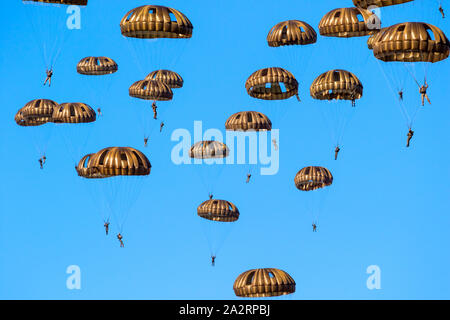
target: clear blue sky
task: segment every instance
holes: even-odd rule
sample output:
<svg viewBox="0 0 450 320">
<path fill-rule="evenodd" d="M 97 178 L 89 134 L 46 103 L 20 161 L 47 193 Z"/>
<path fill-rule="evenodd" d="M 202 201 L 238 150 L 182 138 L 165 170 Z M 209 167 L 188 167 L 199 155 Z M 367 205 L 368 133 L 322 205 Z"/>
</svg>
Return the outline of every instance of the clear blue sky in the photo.
<svg viewBox="0 0 450 320">
<path fill-rule="evenodd" d="M 424 108 L 414 125 L 415 134 L 411 148 L 405 149 L 406 128 L 394 96 L 390 90 L 376 61 L 363 46 L 352 54 L 365 57 L 364 64 L 349 66 L 364 83 L 364 97 L 358 104 L 358 111 L 345 134 L 344 147 L 338 163 L 332 161 L 332 142 L 308 91 L 310 83 L 345 51 L 330 47 L 321 36 L 307 67 L 301 63 L 289 68 L 300 81 L 301 105 L 291 98 L 280 127 L 280 170 L 276 176 L 255 176 L 251 184 L 246 185 L 244 174 L 224 168 L 216 193 L 216 197 L 232 201 L 242 213 L 220 252 L 215 269 L 210 266 L 208 246 L 196 214 L 196 207 L 208 196 L 193 166 L 176 166 L 170 162 L 170 133 L 179 127 L 192 130 L 194 120 L 202 120 L 204 127 L 224 129 L 224 121 L 234 112 L 252 109 L 270 114 L 261 103 L 247 95 L 243 84 L 250 74 L 260 68 L 280 65 L 280 61 L 267 46 L 265 38 L 270 28 L 278 22 L 289 19 L 304 20 L 316 28 L 322 16 L 337 5 L 351 5 L 352 1 L 240 1 L 165 1 L 157 3 L 176 8 L 187 15 L 195 27 L 193 36 L 174 69 L 183 76 L 186 85 L 175 92 L 174 101 L 163 105 L 169 109 L 165 115 L 166 127 L 146 150 L 142 145 L 142 136 L 134 108 L 147 106 L 128 96 L 128 87 L 152 70 L 141 71 L 119 29 L 120 18 L 130 9 L 149 2 L 139 0 L 105 1 L 91 1 L 82 12 L 82 29 L 74 33 L 64 47 L 55 69 L 54 84 L 51 89 L 42 87 L 44 71 L 39 47 L 35 45 L 27 16 L 20 1 L 2 1 L 1 56 L 1 147 L 3 168 L 0 172 L 0 299 L 231 299 L 235 297 L 232 288 L 234 280 L 241 272 L 258 267 L 275 267 L 287 271 L 298 283 L 293 299 L 450 299 L 449 272 L 450 180 L 448 131 L 450 112 L 447 103 L 449 63 L 445 61 L 436 66 L 430 81 L 430 94 L 433 104 Z M 109 90 L 101 89 L 104 117 L 87 144 L 90 152 L 112 145 L 133 146 L 145 152 L 154 166 L 142 189 L 142 194 L 131 211 L 125 228 L 126 248 L 120 249 L 114 235 L 105 237 L 98 209 L 73 169 L 73 161 L 57 130 L 53 132 L 47 152 L 48 162 L 44 171 L 38 168 L 37 155 L 29 136 L 13 119 L 18 109 L 32 99 L 47 98 L 60 102 L 79 101 L 95 106 L 98 97 L 74 70 L 80 58 L 91 55 L 106 55 L 116 60 L 120 66 Z M 320 216 L 319 232 L 311 233 L 311 217 L 306 211 L 306 197 L 294 187 L 293 179 L 297 171 L 307 165 L 328 166 L 336 177 Z M 405 5 L 395 13 L 387 11 L 383 26 L 397 21 L 436 19 L 437 5 L 427 12 L 414 5 Z M 70 265 L 81 266 L 82 290 L 66 290 L 66 268 Z M 368 290 L 366 269 L 370 264 L 381 267 L 381 290 Z M 448 24 L 439 26 L 449 33 Z"/>
</svg>

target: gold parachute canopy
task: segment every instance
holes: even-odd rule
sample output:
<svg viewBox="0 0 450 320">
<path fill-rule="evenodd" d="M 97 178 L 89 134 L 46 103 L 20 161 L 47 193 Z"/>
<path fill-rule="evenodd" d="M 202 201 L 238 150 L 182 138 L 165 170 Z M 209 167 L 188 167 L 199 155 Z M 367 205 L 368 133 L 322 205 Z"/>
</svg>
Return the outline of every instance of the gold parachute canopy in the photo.
<svg viewBox="0 0 450 320">
<path fill-rule="evenodd" d="M 88 155 L 84 157 L 77 167 L 77 172 L 82 176 L 80 173 L 86 172 L 95 174 L 97 178 L 103 177 L 124 176 L 136 176 L 149 175 L 151 170 L 151 165 L 147 157 L 140 151 L 130 147 L 109 147 L 101 150 L 93 155 Z"/>
<path fill-rule="evenodd" d="M 375 44 L 379 39 L 380 35 L 382 35 L 382 34 L 386 28 L 381 28 L 380 30 L 374 33 L 369 37 L 367 41 L 367 45 L 369 50 L 373 50 L 373 48 Z"/>
<path fill-rule="evenodd" d="M 263 297 L 272 297 L 290 294 L 295 292 L 296 284 L 293 278 L 285 271 L 273 268 L 263 268 L 261 269 L 253 269 L 240 274 L 235 281 L 233 287 L 236 296 L 252 298 Z"/>
<path fill-rule="evenodd" d="M 322 36 L 335 37 L 343 37 L 347 38 L 352 37 L 357 37 L 370 35 L 380 29 L 380 20 L 375 14 L 368 10 L 354 7 L 349 8 L 341 8 L 335 9 L 327 13 L 321 20 L 319 24 L 319 32 Z"/>
<path fill-rule="evenodd" d="M 193 25 L 185 15 L 179 11 L 175 9 L 167 7 L 154 5 L 146 5 L 134 9 L 128 12 L 122 19 L 120 25 L 122 35 L 126 37 L 150 39 L 153 38 L 192 38 Z"/>
<path fill-rule="evenodd" d="M 309 166 L 300 170 L 296 175 L 294 181 L 297 188 L 302 191 L 311 191 L 319 189 L 331 185 L 333 181 L 333 177 L 330 171 L 324 167 L 316 166 Z"/>
<path fill-rule="evenodd" d="M 317 40 L 317 34 L 315 30 L 307 23 L 302 21 L 296 20 L 287 20 L 279 23 L 273 27 L 269 32 L 267 38 L 268 45 L 271 47 L 276 47 L 292 45 L 306 45 L 315 43 Z"/>
<path fill-rule="evenodd" d="M 441 29 L 433 25 L 420 22 L 406 22 L 387 27 L 381 32 L 373 46 L 373 52 L 375 57 L 380 60 L 387 62 L 429 62 L 434 63 L 448 58 L 450 49 L 450 44 L 448 39 Z"/>
<path fill-rule="evenodd" d="M 184 82 L 182 77 L 177 73 L 173 71 L 167 70 L 157 70 L 152 72 L 144 79 L 147 80 L 156 80 L 160 81 L 164 83 L 172 89 L 177 88 L 182 88 Z"/>
<path fill-rule="evenodd" d="M 79 176 L 82 177 L 90 179 L 97 178 L 105 178 L 108 176 L 103 176 L 96 167 L 93 166 L 91 162 L 94 155 L 96 154 L 88 154 L 83 157 L 75 168 Z"/>
<path fill-rule="evenodd" d="M 320 100 L 356 100 L 361 98 L 363 94 L 363 86 L 359 79 L 351 72 L 344 70 L 330 70 L 330 71 L 323 73 L 314 80 L 310 88 L 310 93 L 312 98 Z"/>
<path fill-rule="evenodd" d="M 371 9 L 368 7 L 383 7 L 401 4 L 413 1 L 415 0 L 353 0 L 353 4 L 357 7 L 365 9 Z"/>
<path fill-rule="evenodd" d="M 232 115 L 226 120 L 225 125 L 226 130 L 235 131 L 270 131 L 272 128 L 272 124 L 270 120 L 267 116 L 260 112 L 252 111 L 242 111 Z"/>
<path fill-rule="evenodd" d="M 39 126 L 44 124 L 48 122 L 47 118 L 43 119 L 35 118 L 26 119 L 23 115 L 23 108 L 16 113 L 15 117 L 15 121 L 19 126 L 28 127 L 35 126 Z"/>
<path fill-rule="evenodd" d="M 129 95 L 132 97 L 138 98 L 146 100 L 167 101 L 172 100 L 173 93 L 169 86 L 162 82 L 157 80 L 141 80 L 134 83 L 129 89 Z"/>
<path fill-rule="evenodd" d="M 225 200 L 212 199 L 204 202 L 198 206 L 197 211 L 198 216 L 205 219 L 218 222 L 234 222 L 238 220 L 240 214 L 238 208 L 234 204 L 230 202 Z"/>
<path fill-rule="evenodd" d="M 47 99 L 37 99 L 29 102 L 22 108 L 19 111 L 20 114 L 18 118 L 23 123 L 27 122 L 36 124 L 41 123 L 42 124 L 51 121 L 54 109 L 58 107 L 58 104 L 54 101 Z"/>
<path fill-rule="evenodd" d="M 245 86 L 248 94 L 252 97 L 265 100 L 280 100 L 287 99 L 298 94 L 298 89 L 299 85 L 292 73 L 282 68 L 276 67 L 267 68 L 261 69 L 253 73 L 246 81 Z M 283 90 L 281 85 L 285 88 Z"/>
<path fill-rule="evenodd" d="M 112 59 L 107 57 L 86 57 L 81 59 L 77 66 L 77 72 L 84 75 L 105 75 L 114 73 L 118 71 L 118 66 L 116 62 Z"/>
<path fill-rule="evenodd" d="M 190 158 L 203 159 L 224 158 L 229 155 L 229 149 L 224 143 L 216 141 L 207 140 L 205 141 L 200 141 L 194 144 L 190 149 Z"/>
<path fill-rule="evenodd" d="M 88 0 L 23 0 L 23 2 L 29 2 L 46 3 L 55 4 L 70 5 L 74 5 L 85 6 L 88 4 Z"/>
<path fill-rule="evenodd" d="M 88 105 L 84 103 L 61 103 L 58 108 L 54 108 L 52 116 L 52 122 L 57 123 L 73 123 L 71 124 L 80 123 L 88 123 L 96 121 L 96 114 L 94 110 Z"/>
</svg>

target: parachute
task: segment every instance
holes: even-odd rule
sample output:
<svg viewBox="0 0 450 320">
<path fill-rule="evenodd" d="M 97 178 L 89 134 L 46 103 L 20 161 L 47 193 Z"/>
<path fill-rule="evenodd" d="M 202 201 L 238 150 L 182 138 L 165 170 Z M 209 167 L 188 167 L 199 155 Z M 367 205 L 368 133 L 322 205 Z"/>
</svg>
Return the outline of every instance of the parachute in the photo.
<svg viewBox="0 0 450 320">
<path fill-rule="evenodd" d="M 253 111 L 242 111 L 244 112 L 239 112 L 232 115 L 226 120 L 225 125 L 226 130 L 235 131 L 270 131 L 272 128 L 272 124 L 269 118 L 265 115 L 259 112 Z"/>
<path fill-rule="evenodd" d="M 374 40 L 373 47 L 373 54 L 378 60 L 387 82 L 397 100 L 409 130 L 412 127 L 419 111 L 422 110 L 432 91 L 434 78 L 433 71 L 437 69 L 437 63 L 448 58 L 450 50 L 450 43 L 442 30 L 435 26 L 427 23 L 417 22 L 405 22 L 385 28 Z M 429 85 L 431 90 L 427 90 Z"/>
<path fill-rule="evenodd" d="M 264 107 L 269 109 L 271 117 L 275 119 L 275 122 L 281 121 L 287 111 L 287 100 L 295 95 L 299 101 L 299 83 L 291 72 L 282 68 L 276 67 L 271 67 L 258 70 L 249 76 L 245 83 L 245 87 L 249 96 L 257 99 Z"/>
<path fill-rule="evenodd" d="M 207 191 L 210 195 L 213 195 L 215 191 L 215 187 L 217 184 L 225 164 L 224 159 L 229 156 L 229 148 L 223 143 L 218 141 L 208 140 L 200 141 L 191 146 L 189 153 L 190 158 L 194 160 L 194 166 L 197 170 L 201 180 Z"/>
<path fill-rule="evenodd" d="M 79 74 L 92 76 L 95 75 L 105 75 L 112 74 L 118 71 L 118 66 L 116 62 L 112 59 L 107 57 L 86 57 L 81 59 L 77 66 L 77 71 Z"/>
<path fill-rule="evenodd" d="M 344 70 L 331 70 L 318 76 L 313 82 L 310 88 L 310 94 L 313 99 L 320 101 L 328 101 L 328 104 L 319 106 L 320 110 L 324 117 L 325 122 L 330 131 L 332 139 L 338 149 L 342 142 L 345 129 L 355 112 L 357 108 L 352 108 L 356 106 L 356 101 L 362 97 L 363 93 L 363 86 L 359 79 L 351 72 Z M 335 157 L 337 160 L 337 153 Z"/>
<path fill-rule="evenodd" d="M 401 4 L 413 1 L 415 0 L 353 0 L 354 6 L 366 9 L 372 7 L 370 6 L 383 7 L 395 5 Z"/>
<path fill-rule="evenodd" d="M 75 168 L 79 176 L 85 179 L 89 187 L 96 203 L 99 204 L 104 222 L 109 222 L 112 215 L 114 217 L 119 233 L 123 234 L 123 229 L 132 206 L 139 196 L 144 180 L 143 178 L 149 175 L 151 170 L 151 165 L 149 160 L 143 153 L 136 149 L 129 147 L 109 147 L 101 150 L 96 153 L 85 155 Z"/>
<path fill-rule="evenodd" d="M 216 257 L 230 232 L 233 225 L 239 218 L 240 214 L 238 208 L 232 203 L 226 200 L 210 199 L 200 204 L 197 209 L 197 214 L 201 219 L 202 227 L 207 239 L 210 251 L 212 257 Z"/>
<path fill-rule="evenodd" d="M 333 52 L 333 54 L 328 55 L 326 59 L 322 59 L 317 63 L 317 67 L 326 70 L 338 69 L 347 70 L 351 70 L 359 74 L 369 76 L 371 73 L 361 71 L 366 68 L 370 57 L 369 53 L 361 54 L 365 52 L 367 37 L 377 33 L 381 28 L 381 22 L 378 16 L 372 12 L 362 8 L 351 7 L 347 8 L 339 8 L 332 10 L 323 16 L 319 24 L 319 33 L 323 36 L 322 40 L 327 51 Z"/>
<path fill-rule="evenodd" d="M 445 11 L 443 5 L 444 4 L 443 0 L 352 0 L 356 7 L 370 10 L 383 17 L 383 22 L 388 25 L 392 25 L 403 21 L 406 19 L 411 19 L 414 21 L 425 21 L 439 26 L 441 24 L 445 21 Z"/>
<path fill-rule="evenodd" d="M 161 115 L 166 111 L 167 106 L 163 106 L 159 103 L 156 105 L 156 101 L 162 102 L 163 101 L 170 101 L 173 97 L 173 90 L 165 83 L 158 80 L 153 80 L 148 77 L 144 80 L 141 80 L 136 82 L 130 86 L 129 91 L 130 98 L 131 97 L 137 98 L 144 102 L 138 103 L 134 108 L 139 119 L 140 126 L 144 136 L 144 139 L 148 138 L 153 134 L 155 126 L 159 126 L 161 122 L 155 120 L 161 119 Z M 153 109 L 147 101 L 151 99 L 156 106 L 157 107 Z"/>
<path fill-rule="evenodd" d="M 273 268 L 263 268 L 261 269 L 254 269 L 244 272 L 238 276 L 234 283 L 233 288 L 236 296 L 249 298 L 270 297 L 280 296 L 294 293 L 296 288 L 296 284 L 293 278 L 286 272 L 282 270 Z"/>
<path fill-rule="evenodd" d="M 47 151 L 48 145 L 52 132 L 53 127 L 47 123 L 52 121 L 52 117 L 54 109 L 58 108 L 58 104 L 54 101 L 47 99 L 37 99 L 29 102 L 16 113 L 15 120 L 18 125 L 24 128 L 28 133 L 29 140 L 31 140 L 35 147 L 39 157 L 45 156 Z"/>
<path fill-rule="evenodd" d="M 186 45 L 185 41 L 180 41 L 180 39 L 188 39 L 192 37 L 193 29 L 193 25 L 185 15 L 179 11 L 175 9 L 167 7 L 154 5 L 145 5 L 131 10 L 123 17 L 120 23 L 121 33 L 128 41 L 132 47 L 135 57 L 143 72 L 149 67 L 144 64 L 148 61 L 153 64 L 153 68 L 165 66 L 170 67 L 181 54 L 184 50 L 183 45 Z"/>
<path fill-rule="evenodd" d="M 333 176 L 329 170 L 323 167 L 317 166 L 308 166 L 300 170 L 295 176 L 294 181 L 296 188 L 302 191 L 306 191 L 303 201 L 306 205 L 306 209 L 313 219 L 313 223 L 317 222 L 323 208 L 322 208 L 325 203 L 329 188 L 333 182 Z"/>
<path fill-rule="evenodd" d="M 37 41 L 42 53 L 42 59 L 47 70 L 51 70 L 58 61 L 61 55 L 61 52 L 64 47 L 71 30 L 66 25 L 66 21 L 68 17 L 67 12 L 68 6 L 74 5 L 79 6 L 87 6 L 88 0 L 23 0 L 30 24 L 34 34 L 33 38 Z"/>
<path fill-rule="evenodd" d="M 173 93 L 169 86 L 162 82 L 157 80 L 140 80 L 131 85 L 129 89 L 129 96 L 145 100 L 166 101 L 172 100 Z"/>
<path fill-rule="evenodd" d="M 317 40 L 317 34 L 313 28 L 307 23 L 302 21 L 296 20 L 287 20 L 279 23 L 272 28 L 269 32 L 267 39 L 268 45 L 271 47 L 276 47 L 298 45 L 306 45 L 315 43 Z"/>
<path fill-rule="evenodd" d="M 182 77 L 177 73 L 173 71 L 167 70 L 157 70 L 152 72 L 144 79 L 147 80 L 155 80 L 160 81 L 167 85 L 170 89 L 182 88 L 184 82 Z"/>
<path fill-rule="evenodd" d="M 309 62 L 314 50 L 314 45 L 317 41 L 317 34 L 313 27 L 306 22 L 298 20 L 288 20 L 279 23 L 272 27 L 267 36 L 267 45 L 273 49 L 270 50 L 278 56 L 279 64 L 300 72 L 299 75 L 303 75 L 307 69 Z"/>
<path fill-rule="evenodd" d="M 54 108 L 51 121 L 53 122 L 59 131 L 64 143 L 68 149 L 72 161 L 76 162 L 79 157 L 83 152 L 93 131 L 93 126 L 97 118 L 96 112 L 88 105 L 84 103 L 61 103 L 58 107 Z"/>
<path fill-rule="evenodd" d="M 263 100 L 284 100 L 298 94 L 298 83 L 294 76 L 288 71 L 284 69 L 276 67 L 272 67 L 259 70 L 250 75 L 245 84 L 247 92 L 251 97 Z"/>
<path fill-rule="evenodd" d="M 105 99 L 110 96 L 111 88 L 113 83 L 116 78 L 115 74 L 118 70 L 118 65 L 112 58 L 103 56 L 89 56 L 81 59 L 78 63 L 76 67 L 77 72 L 80 76 L 83 85 L 87 94 L 86 96 L 87 100 L 95 106 L 98 114 L 97 115 L 100 120 L 104 115 L 109 116 L 109 105 L 107 108 L 105 104 Z M 98 134 L 101 134 L 103 131 L 99 129 Z"/>
<path fill-rule="evenodd" d="M 272 122 L 265 114 L 255 111 L 242 111 L 232 115 L 226 120 L 225 125 L 226 130 L 236 132 L 237 144 L 237 154 L 238 164 L 245 164 L 245 174 L 247 174 L 247 183 L 249 182 L 253 172 L 256 173 L 263 163 L 257 157 L 257 148 L 268 148 L 267 143 L 267 131 L 272 131 Z M 247 151 L 248 150 L 248 162 L 245 163 Z M 249 144 L 248 149 L 246 143 L 247 137 L 248 137 Z M 259 138 L 259 144 L 257 141 Z"/>
</svg>

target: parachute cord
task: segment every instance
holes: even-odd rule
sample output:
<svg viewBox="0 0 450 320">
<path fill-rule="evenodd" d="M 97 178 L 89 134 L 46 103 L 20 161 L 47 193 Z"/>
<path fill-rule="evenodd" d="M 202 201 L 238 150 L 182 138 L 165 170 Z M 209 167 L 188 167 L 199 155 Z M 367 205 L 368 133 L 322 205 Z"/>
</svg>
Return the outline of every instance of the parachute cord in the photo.
<svg viewBox="0 0 450 320">
<path fill-rule="evenodd" d="M 138 58 L 137 51 L 134 45 L 135 44 L 131 42 L 134 41 L 138 41 L 135 39 L 131 39 L 127 37 L 123 36 L 124 37 L 129 48 L 135 60 L 136 62 L 137 60 L 138 67 L 142 74 L 145 74 L 146 71 L 144 70 L 143 65 L 141 61 L 142 60 Z M 141 40 L 143 41 L 145 41 L 146 40 Z M 142 39 L 138 39 L 140 40 Z"/>
<path fill-rule="evenodd" d="M 41 40 L 41 36 L 38 31 L 38 28 L 30 11 L 34 9 L 31 9 L 31 6 L 35 6 L 37 5 L 25 2 L 25 6 L 28 7 L 25 11 L 26 12 L 28 21 L 30 21 L 32 27 L 33 35 L 34 33 L 33 39 L 39 50 L 40 55 L 43 63 L 47 69 L 49 68 L 46 57 L 44 51 L 44 47 L 45 47 L 43 38 Z"/>
<path fill-rule="evenodd" d="M 380 70 L 381 70 L 386 82 L 389 84 L 388 86 L 391 90 L 394 95 L 398 100 L 398 92 L 395 92 L 390 80 L 387 75 L 385 71 L 383 69 L 381 65 L 382 62 L 381 61 L 377 59 L 377 62 Z M 396 102 L 399 104 L 400 108 L 400 110 L 406 122 L 406 125 L 409 129 L 411 123 L 410 118 L 407 111 L 403 105 L 403 102 L 401 101 Z"/>
</svg>

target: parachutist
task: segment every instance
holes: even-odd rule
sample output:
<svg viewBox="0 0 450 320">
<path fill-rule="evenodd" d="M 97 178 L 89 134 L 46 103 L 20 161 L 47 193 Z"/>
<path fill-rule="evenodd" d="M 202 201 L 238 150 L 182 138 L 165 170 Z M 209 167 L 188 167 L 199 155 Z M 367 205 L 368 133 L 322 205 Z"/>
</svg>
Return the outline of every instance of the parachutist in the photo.
<svg viewBox="0 0 450 320">
<path fill-rule="evenodd" d="M 427 90 L 429 86 L 425 79 L 424 85 L 420 86 L 419 87 L 419 92 L 421 95 L 422 102 L 422 106 L 424 106 L 425 100 L 425 99 L 427 100 L 429 104 L 431 104 L 430 100 L 427 94 Z"/>
<path fill-rule="evenodd" d="M 300 101 L 301 103 L 301 100 L 298 94 L 297 92 L 296 97 L 299 103 Z"/>
<path fill-rule="evenodd" d="M 250 181 L 251 175 L 249 172 L 247 175 L 246 183 L 249 183 Z"/>
<path fill-rule="evenodd" d="M 279 150 L 278 149 L 278 147 L 276 139 L 272 139 L 272 142 L 274 146 L 275 151 Z"/>
<path fill-rule="evenodd" d="M 45 81 L 43 85 L 45 86 L 47 83 L 47 81 L 50 88 L 51 84 L 51 80 L 53 75 L 53 71 L 52 68 L 46 70 L 46 77 Z"/>
<path fill-rule="evenodd" d="M 217 256 L 213 255 L 211 257 L 211 263 L 214 268 L 215 265 L 215 261 L 216 257 Z"/>
<path fill-rule="evenodd" d="M 403 101 L 403 90 L 399 90 L 398 93 L 400 102 L 401 101 Z"/>
<path fill-rule="evenodd" d="M 123 237 L 120 233 L 117 235 L 117 237 L 120 243 L 120 247 L 123 248 L 124 246 L 123 239 L 122 241 Z"/>
<path fill-rule="evenodd" d="M 439 7 L 439 11 L 441 14 L 443 19 L 445 19 L 445 13 L 443 8 L 441 4 Z"/>
<path fill-rule="evenodd" d="M 209 193 L 209 198 L 210 200 L 213 199 L 213 194 L 211 193 Z"/>
<path fill-rule="evenodd" d="M 410 142 L 414 134 L 414 131 L 410 130 L 412 129 L 410 128 L 408 133 L 407 136 L 407 143 L 406 147 L 409 147 L 410 146 Z"/>
<path fill-rule="evenodd" d="M 312 224 L 313 230 L 313 232 L 317 232 L 317 227 L 316 223 L 314 223 Z"/>
<path fill-rule="evenodd" d="M 110 223 L 109 221 L 105 221 L 104 224 L 106 235 L 108 235 L 109 231 L 109 227 Z"/>
<path fill-rule="evenodd" d="M 97 111 L 98 116 L 101 116 L 102 115 L 101 108 L 98 108 Z"/>
<path fill-rule="evenodd" d="M 47 158 L 46 157 L 44 154 L 40 159 L 39 157 L 39 161 L 38 159 L 40 165 L 40 169 L 43 169 L 44 166 Z"/>
<path fill-rule="evenodd" d="M 340 152 L 340 150 L 339 146 L 336 146 L 335 151 L 335 160 L 337 160 L 339 152 Z"/>
<path fill-rule="evenodd" d="M 147 147 L 148 143 L 148 139 L 150 138 L 146 137 L 144 139 L 144 147 Z"/>
<path fill-rule="evenodd" d="M 157 108 L 156 101 L 153 101 L 152 105 L 153 115 L 153 119 L 155 119 L 156 121 L 157 117 Z"/>
<path fill-rule="evenodd" d="M 164 122 L 161 122 L 160 127 L 160 131 L 161 133 L 164 126 Z"/>
</svg>

